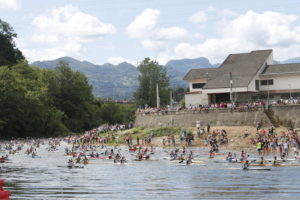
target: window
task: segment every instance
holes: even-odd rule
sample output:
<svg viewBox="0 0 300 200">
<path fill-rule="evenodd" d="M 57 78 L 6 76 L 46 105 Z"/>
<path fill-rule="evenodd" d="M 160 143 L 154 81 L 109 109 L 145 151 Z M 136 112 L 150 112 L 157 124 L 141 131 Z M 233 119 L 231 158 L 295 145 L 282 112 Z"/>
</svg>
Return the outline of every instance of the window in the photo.
<svg viewBox="0 0 300 200">
<path fill-rule="evenodd" d="M 259 80 L 255 80 L 255 89 L 258 90 L 259 90 Z"/>
<path fill-rule="evenodd" d="M 261 80 L 261 84 L 262 86 L 265 85 L 273 85 L 273 79 L 269 79 L 271 80 Z"/>
<path fill-rule="evenodd" d="M 202 87 L 206 84 L 204 83 L 193 83 L 192 86 L 193 89 L 199 89 L 204 88 Z"/>
</svg>

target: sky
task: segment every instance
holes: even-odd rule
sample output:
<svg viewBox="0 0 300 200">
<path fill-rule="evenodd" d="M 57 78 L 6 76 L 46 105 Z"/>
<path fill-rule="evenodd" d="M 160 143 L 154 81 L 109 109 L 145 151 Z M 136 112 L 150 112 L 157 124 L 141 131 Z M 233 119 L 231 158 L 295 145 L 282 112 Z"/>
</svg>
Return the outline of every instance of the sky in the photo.
<svg viewBox="0 0 300 200">
<path fill-rule="evenodd" d="M 97 64 L 110 63 L 117 64 L 125 61 L 136 65 L 146 57 L 157 60 L 160 64 L 164 64 L 169 60 L 174 59 L 207 57 L 212 64 L 222 62 L 229 54 L 247 52 L 260 49 L 273 49 L 274 59 L 278 61 L 300 56 L 300 4 L 299 0 L 220 0 L 75 0 L 0 0 L 0 18 L 10 24 L 14 29 L 18 36 L 15 41 L 17 46 L 23 53 L 29 62 L 51 60 L 65 56 L 69 56 L 81 60 L 85 60 Z"/>
</svg>

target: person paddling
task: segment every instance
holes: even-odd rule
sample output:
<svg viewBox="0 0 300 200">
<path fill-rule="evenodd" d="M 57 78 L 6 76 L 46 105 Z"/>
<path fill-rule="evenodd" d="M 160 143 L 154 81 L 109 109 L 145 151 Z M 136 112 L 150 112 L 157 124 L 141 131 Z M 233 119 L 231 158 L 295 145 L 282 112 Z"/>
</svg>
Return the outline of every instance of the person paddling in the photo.
<svg viewBox="0 0 300 200">
<path fill-rule="evenodd" d="M 243 165 L 243 169 L 246 170 L 247 170 L 250 165 L 249 161 L 247 159 L 246 161 Z"/>
<path fill-rule="evenodd" d="M 261 159 L 259 163 L 261 165 L 265 164 L 264 163 L 264 158 L 262 156 Z"/>
<path fill-rule="evenodd" d="M 272 165 L 275 166 L 277 166 L 279 164 L 277 160 L 277 157 L 275 155 L 274 158 Z"/>
</svg>

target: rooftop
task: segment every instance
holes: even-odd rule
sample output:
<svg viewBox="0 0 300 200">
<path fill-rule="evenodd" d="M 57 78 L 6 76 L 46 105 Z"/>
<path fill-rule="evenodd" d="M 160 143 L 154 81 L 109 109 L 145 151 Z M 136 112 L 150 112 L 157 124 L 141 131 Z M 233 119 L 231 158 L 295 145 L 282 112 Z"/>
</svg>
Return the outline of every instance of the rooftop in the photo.
<svg viewBox="0 0 300 200">
<path fill-rule="evenodd" d="M 300 63 L 294 63 L 292 64 L 282 64 L 268 65 L 261 75 L 267 75 L 282 74 L 286 74 L 300 72 Z"/>
<path fill-rule="evenodd" d="M 215 72 L 218 68 L 200 68 L 198 69 L 192 69 L 184 76 L 183 80 L 189 80 L 187 81 L 202 79 L 211 79 L 213 76 Z"/>
<path fill-rule="evenodd" d="M 225 60 L 222 64 L 214 73 L 212 79 L 208 81 L 208 83 L 203 88 L 206 89 L 229 88 L 230 80 L 230 72 L 232 73 L 233 85 L 235 87 L 247 87 L 251 81 L 258 72 L 260 68 L 264 65 L 269 57 L 272 53 L 271 49 L 267 50 L 263 50 L 251 51 L 250 53 L 230 54 Z"/>
</svg>

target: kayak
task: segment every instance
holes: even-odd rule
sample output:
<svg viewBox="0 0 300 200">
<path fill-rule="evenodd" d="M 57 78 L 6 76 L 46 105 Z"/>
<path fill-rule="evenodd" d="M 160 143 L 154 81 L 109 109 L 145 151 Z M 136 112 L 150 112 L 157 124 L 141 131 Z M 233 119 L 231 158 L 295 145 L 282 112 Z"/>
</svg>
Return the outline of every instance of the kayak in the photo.
<svg viewBox="0 0 300 200">
<path fill-rule="evenodd" d="M 206 164 L 194 163 L 192 163 L 188 165 L 185 163 L 177 163 L 179 164 L 174 164 L 174 166 L 206 166 Z"/>
<path fill-rule="evenodd" d="M 129 149 L 129 151 L 131 151 L 135 152 L 137 149 Z"/>
<path fill-rule="evenodd" d="M 145 159 L 140 160 L 136 158 L 137 159 L 133 159 L 133 161 L 158 161 L 158 159 L 149 159 L 145 160 Z"/>
<path fill-rule="evenodd" d="M 0 199 L 9 199 L 10 193 L 11 195 L 10 191 L 6 190 L 0 190 Z"/>
<path fill-rule="evenodd" d="M 277 165 L 269 164 L 251 164 L 251 166 L 266 166 L 281 167 L 289 167 L 296 166 L 300 166 L 300 164 L 275 164 Z"/>
<path fill-rule="evenodd" d="M 76 166 L 58 166 L 56 167 L 61 167 L 66 168 L 64 167 L 69 168 L 84 168 L 84 166 L 74 165 Z"/>
<path fill-rule="evenodd" d="M 225 155 L 225 153 L 212 153 L 212 155 Z M 201 153 L 203 154 L 199 154 L 202 155 L 210 155 L 210 153 Z"/>
<path fill-rule="evenodd" d="M 268 171 L 272 169 L 270 168 L 248 168 L 246 169 L 242 169 L 245 170 L 268 170 Z"/>
<path fill-rule="evenodd" d="M 106 157 L 91 157 L 88 159 L 109 159 Z"/>
</svg>

